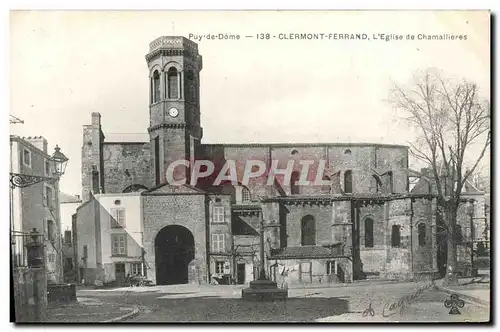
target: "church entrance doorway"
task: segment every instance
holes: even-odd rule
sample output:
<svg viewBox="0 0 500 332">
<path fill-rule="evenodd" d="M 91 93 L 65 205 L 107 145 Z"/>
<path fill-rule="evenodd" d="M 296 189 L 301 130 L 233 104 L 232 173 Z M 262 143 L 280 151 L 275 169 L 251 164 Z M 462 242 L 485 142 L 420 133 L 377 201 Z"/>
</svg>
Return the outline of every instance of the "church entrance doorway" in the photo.
<svg viewBox="0 0 500 332">
<path fill-rule="evenodd" d="M 156 276 L 156 284 L 159 285 L 185 284 L 189 282 L 188 271 L 189 264 L 194 258 L 194 238 L 192 233 L 185 227 L 177 225 L 171 225 L 165 227 L 159 231 L 155 239 L 155 254 Z"/>
</svg>

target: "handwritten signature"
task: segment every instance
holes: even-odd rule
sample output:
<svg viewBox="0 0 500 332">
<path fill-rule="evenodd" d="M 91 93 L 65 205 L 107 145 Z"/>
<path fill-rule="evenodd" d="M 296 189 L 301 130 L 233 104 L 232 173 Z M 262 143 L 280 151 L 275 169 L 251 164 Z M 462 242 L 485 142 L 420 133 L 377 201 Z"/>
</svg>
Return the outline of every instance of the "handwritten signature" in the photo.
<svg viewBox="0 0 500 332">
<path fill-rule="evenodd" d="M 399 308 L 399 313 L 402 315 L 413 300 L 428 289 L 436 287 L 433 280 L 429 283 L 417 289 L 413 294 L 409 295 L 403 296 L 399 301 L 391 303 L 386 303 L 383 308 L 382 313 L 382 317 L 390 317 L 396 314 L 398 312 L 394 312 Z M 374 309 L 372 307 L 372 303 L 370 302 L 369 306 L 362 314 L 364 318 L 369 315 L 373 317 L 376 314 Z"/>
</svg>

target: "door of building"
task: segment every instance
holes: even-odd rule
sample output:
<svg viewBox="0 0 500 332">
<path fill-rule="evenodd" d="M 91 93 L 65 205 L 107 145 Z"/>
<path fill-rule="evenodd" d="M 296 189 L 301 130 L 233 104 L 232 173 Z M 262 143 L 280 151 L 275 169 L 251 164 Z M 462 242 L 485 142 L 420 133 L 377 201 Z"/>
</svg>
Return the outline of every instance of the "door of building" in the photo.
<svg viewBox="0 0 500 332">
<path fill-rule="evenodd" d="M 245 265 L 244 263 L 241 263 L 237 264 L 237 283 L 240 284 L 244 284 L 245 282 Z"/>
<path fill-rule="evenodd" d="M 125 278 L 125 264 L 123 263 L 115 263 L 115 279 L 118 284 L 122 284 L 124 282 Z"/>
</svg>

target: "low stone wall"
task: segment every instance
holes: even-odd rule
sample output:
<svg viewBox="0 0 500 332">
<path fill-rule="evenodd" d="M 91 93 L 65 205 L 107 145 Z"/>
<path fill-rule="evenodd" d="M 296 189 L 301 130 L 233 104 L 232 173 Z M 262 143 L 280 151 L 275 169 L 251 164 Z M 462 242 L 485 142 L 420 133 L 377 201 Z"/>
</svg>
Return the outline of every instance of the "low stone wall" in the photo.
<svg viewBox="0 0 500 332">
<path fill-rule="evenodd" d="M 15 268 L 13 271 L 14 296 L 15 308 L 15 323 L 42 322 L 45 320 L 47 307 L 47 283 L 45 269 Z"/>
<path fill-rule="evenodd" d="M 69 303 L 77 301 L 76 292 L 76 284 L 49 284 L 47 287 L 47 297 L 48 303 Z"/>
</svg>

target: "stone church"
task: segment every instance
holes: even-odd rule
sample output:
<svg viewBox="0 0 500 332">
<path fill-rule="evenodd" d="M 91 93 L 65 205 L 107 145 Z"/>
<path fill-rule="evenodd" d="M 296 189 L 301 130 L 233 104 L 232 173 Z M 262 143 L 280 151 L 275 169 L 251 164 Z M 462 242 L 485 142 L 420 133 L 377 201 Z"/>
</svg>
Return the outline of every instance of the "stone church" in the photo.
<svg viewBox="0 0 500 332">
<path fill-rule="evenodd" d="M 92 223 L 91 227 L 76 229 L 76 249 L 80 270 L 88 268 L 87 278 L 104 281 L 122 278 L 124 274 L 140 273 L 157 284 L 232 282 L 243 284 L 257 278 L 260 267 L 263 263 L 268 277 L 279 282 L 329 284 L 369 278 L 409 279 L 424 275 L 437 275 L 441 269 L 439 258 L 443 250 L 437 229 L 436 202 L 431 190 L 410 191 L 408 156 L 408 147 L 401 145 L 354 143 L 301 144 L 211 144 L 202 142 L 203 132 L 200 121 L 200 75 L 203 64 L 197 44 L 183 37 L 161 37 L 151 42 L 146 58 L 150 85 L 148 142 L 107 142 L 101 124 L 101 115 L 93 112 L 91 124 L 84 126 L 82 153 L 82 198 L 85 202 L 76 214 L 74 226 Z M 235 161 L 238 178 L 238 183 L 226 181 L 214 187 L 212 175 L 194 185 L 172 185 L 167 182 L 166 173 L 168 166 L 177 160 L 211 160 L 219 171 L 228 160 Z M 272 185 L 267 185 L 267 175 L 253 178 L 247 183 L 241 183 L 245 162 L 258 159 L 269 167 L 275 161 L 280 169 L 286 169 L 288 161 L 313 160 L 307 178 L 314 177 L 321 159 L 327 162 L 321 185 L 299 185 L 300 164 L 295 163 L 290 180 L 277 176 Z M 103 230 L 101 223 L 86 217 L 85 206 L 94 200 L 103 205 L 92 211 L 111 209 L 101 198 L 107 195 L 122 204 L 122 209 L 132 209 L 122 202 L 132 195 L 138 196 L 137 214 L 123 222 L 119 231 L 127 237 L 104 241 L 105 237 L 113 236 L 114 228 Z M 259 262 L 260 230 L 264 232 L 265 262 Z M 189 168 L 177 167 L 176 176 L 190 177 Z M 120 246 L 133 241 L 139 250 L 128 252 Z M 90 256 L 89 249 L 96 258 L 93 267 L 81 264 Z M 112 221 L 119 224 L 125 218 L 119 214 L 110 213 Z M 134 222 L 138 230 L 133 232 L 128 229 Z"/>
</svg>

